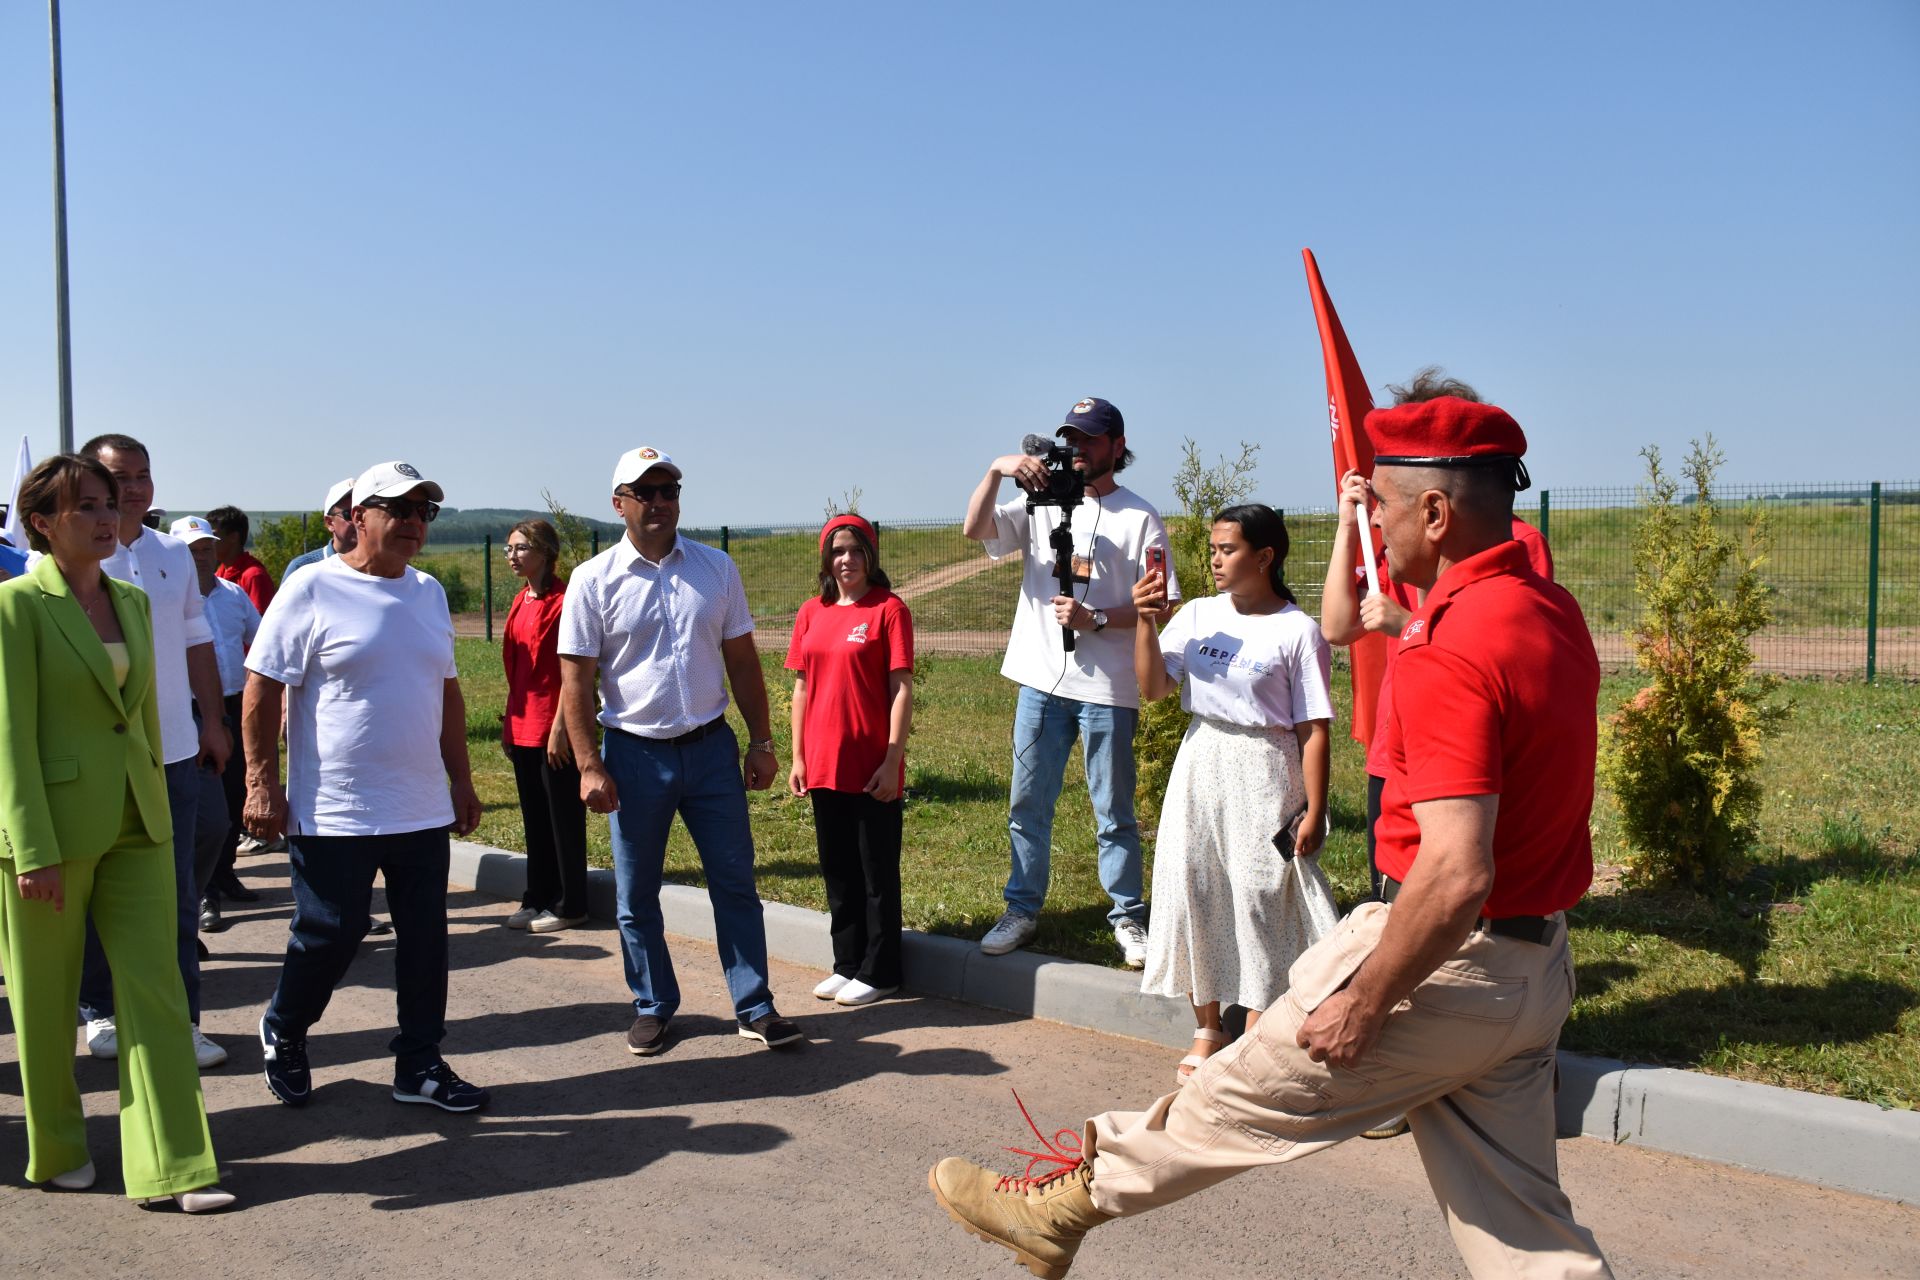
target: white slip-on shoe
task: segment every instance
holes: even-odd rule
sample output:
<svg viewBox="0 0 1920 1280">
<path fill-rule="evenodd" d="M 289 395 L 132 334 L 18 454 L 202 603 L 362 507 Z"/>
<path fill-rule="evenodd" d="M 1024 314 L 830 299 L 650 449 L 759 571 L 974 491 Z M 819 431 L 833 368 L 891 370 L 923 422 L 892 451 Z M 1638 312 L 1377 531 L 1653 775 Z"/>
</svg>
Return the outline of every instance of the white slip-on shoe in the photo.
<svg viewBox="0 0 1920 1280">
<path fill-rule="evenodd" d="M 196 1064 L 202 1070 L 223 1065 L 228 1059 L 228 1052 L 222 1047 L 205 1036 L 196 1024 L 192 1032 Z"/>
<path fill-rule="evenodd" d="M 54 1187 L 64 1190 L 83 1191 L 93 1187 L 97 1176 L 94 1163 L 89 1158 L 82 1166 L 64 1173 L 53 1175 L 49 1180 Z"/>
<path fill-rule="evenodd" d="M 856 979 L 848 982 L 835 998 L 835 1003 L 844 1006 L 855 1006 L 866 1005 L 898 991 L 898 986 L 876 987 L 860 980 Z"/>
<path fill-rule="evenodd" d="M 85 1027 L 87 1048 L 92 1057 L 104 1059 L 116 1059 L 118 1055 L 117 1030 L 114 1018 L 110 1017 L 88 1020 Z"/>
<path fill-rule="evenodd" d="M 539 908 L 523 907 L 510 914 L 505 921 L 505 926 L 511 929 L 523 930 L 529 928 L 530 924 L 541 913 Z"/>
<path fill-rule="evenodd" d="M 1037 919 L 1010 907 L 983 938 L 980 943 L 980 950 L 986 955 L 1002 955 L 1023 947 L 1033 939 L 1037 932 Z"/>
<path fill-rule="evenodd" d="M 848 986 L 851 980 L 834 972 L 813 988 L 812 994 L 817 998 L 823 1000 L 832 1000 L 844 988 Z"/>
<path fill-rule="evenodd" d="M 546 910 L 539 913 L 528 926 L 529 932 L 541 934 L 555 932 L 577 927 L 587 922 L 588 917 L 584 915 L 570 917 L 560 915 L 550 910 Z"/>
</svg>

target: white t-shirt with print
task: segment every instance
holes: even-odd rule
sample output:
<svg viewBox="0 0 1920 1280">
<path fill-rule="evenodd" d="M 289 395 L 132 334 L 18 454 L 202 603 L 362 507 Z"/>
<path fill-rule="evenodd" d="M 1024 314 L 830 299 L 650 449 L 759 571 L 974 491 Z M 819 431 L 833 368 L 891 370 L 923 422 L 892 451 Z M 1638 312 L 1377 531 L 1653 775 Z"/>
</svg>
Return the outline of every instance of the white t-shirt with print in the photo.
<svg viewBox="0 0 1920 1280">
<path fill-rule="evenodd" d="M 1075 651 L 1064 653 L 1062 632 L 1050 602 L 1059 591 L 1050 539 L 1062 515 L 1058 507 L 1040 507 L 1028 513 L 1025 492 L 994 509 L 995 536 L 982 545 L 993 559 L 1025 551 L 1022 585 L 1001 674 L 1010 680 L 1057 696 L 1100 705 L 1138 709 L 1139 695 L 1132 660 L 1133 632 L 1125 628 L 1077 631 Z M 1102 498 L 1088 494 L 1074 513 L 1071 527 L 1077 578 L 1072 595 L 1091 609 L 1111 610 L 1132 604 L 1132 588 L 1144 573 L 1147 546 L 1169 547 L 1164 524 L 1152 506 L 1123 486 Z M 1169 551 L 1168 570 L 1170 598 L 1178 599 L 1178 585 Z"/>
<path fill-rule="evenodd" d="M 1249 615 L 1238 612 L 1227 595 L 1195 599 L 1180 608 L 1159 635 L 1168 676 L 1181 683 L 1182 707 L 1191 713 L 1239 726 L 1288 728 L 1305 721 L 1335 718 L 1330 692 L 1330 649 L 1314 619 L 1291 603 L 1273 614 Z"/>
<path fill-rule="evenodd" d="M 341 556 L 316 563 L 284 582 L 271 600 L 246 661 L 247 668 L 289 686 L 287 723 L 289 828 L 295 835 L 344 836 L 396 834 L 448 826 L 455 819 L 440 744 L 445 680 L 455 677 L 454 634 L 444 590 L 433 578 L 409 567 L 398 579 L 373 576 L 350 568 Z"/>
</svg>

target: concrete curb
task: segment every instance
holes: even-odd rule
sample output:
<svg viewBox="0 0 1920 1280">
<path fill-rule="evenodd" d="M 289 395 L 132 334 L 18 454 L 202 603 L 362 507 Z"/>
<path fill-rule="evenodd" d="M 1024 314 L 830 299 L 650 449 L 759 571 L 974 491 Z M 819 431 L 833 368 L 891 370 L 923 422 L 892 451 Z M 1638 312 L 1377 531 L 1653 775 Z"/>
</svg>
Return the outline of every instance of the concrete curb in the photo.
<svg viewBox="0 0 1920 1280">
<path fill-rule="evenodd" d="M 1905 1203 L 1920 1203 L 1920 1113 L 1880 1109 L 1870 1104 L 1678 1070 L 1563 1052 L 1559 1056 L 1558 1124 L 1562 1136 L 1581 1135 L 1719 1162 Z M 903 943 L 904 983 L 915 992 L 1176 1047 L 1190 1042 L 1191 1016 L 1179 1003 L 1141 994 L 1136 975 L 1023 951 L 1000 957 L 985 956 L 973 942 L 907 931 Z M 769 953 L 780 960 L 827 970 L 832 951 L 823 913 L 767 901 L 764 914 Z M 494 896 L 518 900 L 525 887 L 525 856 L 465 842 L 453 842 L 451 880 Z M 712 912 L 704 890 L 669 883 L 660 894 L 665 926 L 673 934 L 710 940 L 714 937 Z M 589 903 L 594 918 L 615 918 L 613 873 L 595 868 L 590 874 Z"/>
</svg>

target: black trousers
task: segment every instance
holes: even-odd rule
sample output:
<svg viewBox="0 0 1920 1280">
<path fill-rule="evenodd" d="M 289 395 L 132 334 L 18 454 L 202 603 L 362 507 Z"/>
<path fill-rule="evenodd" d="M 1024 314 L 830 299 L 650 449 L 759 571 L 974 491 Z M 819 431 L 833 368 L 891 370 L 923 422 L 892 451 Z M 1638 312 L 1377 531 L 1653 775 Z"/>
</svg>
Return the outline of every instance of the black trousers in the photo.
<svg viewBox="0 0 1920 1280">
<path fill-rule="evenodd" d="M 519 796 L 528 857 L 527 883 L 521 906 L 570 918 L 585 916 L 588 910 L 585 820 L 587 811 L 580 795 L 580 772 L 571 765 L 557 771 L 549 765 L 544 747 L 513 746 L 509 749 Z"/>
<path fill-rule="evenodd" d="M 901 979 L 901 862 L 903 801 L 880 802 L 865 794 L 815 788 L 809 791 L 815 819 L 818 854 L 828 902 L 835 974 L 883 988 L 899 986 Z"/>
<path fill-rule="evenodd" d="M 235 874 L 237 845 L 242 832 L 241 820 L 246 790 L 246 763 L 241 723 L 243 694 L 225 696 L 224 705 L 232 743 L 232 750 L 221 778 L 229 815 L 229 823 L 212 879 L 217 882 Z"/>
<path fill-rule="evenodd" d="M 1377 865 L 1376 852 L 1375 827 L 1380 815 L 1385 778 L 1369 774 L 1367 784 L 1367 812 L 1366 841 L 1372 896 L 1373 901 L 1384 901 L 1384 878 Z"/>
</svg>

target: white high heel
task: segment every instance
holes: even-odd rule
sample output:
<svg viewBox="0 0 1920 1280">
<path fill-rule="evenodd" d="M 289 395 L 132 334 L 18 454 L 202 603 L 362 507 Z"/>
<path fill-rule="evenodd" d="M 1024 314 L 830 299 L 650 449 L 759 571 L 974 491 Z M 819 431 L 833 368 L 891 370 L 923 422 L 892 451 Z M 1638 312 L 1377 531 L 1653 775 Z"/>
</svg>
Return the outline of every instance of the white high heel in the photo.
<svg viewBox="0 0 1920 1280">
<path fill-rule="evenodd" d="M 93 1187 L 97 1176 L 94 1163 L 89 1158 L 86 1163 L 76 1169 L 53 1176 L 50 1181 L 53 1186 L 62 1190 L 83 1191 Z"/>
<path fill-rule="evenodd" d="M 142 1205 L 157 1205 L 171 1201 L 183 1212 L 191 1214 L 207 1213 L 226 1208 L 237 1200 L 234 1195 L 215 1186 L 211 1186 L 162 1196 L 146 1197 L 141 1200 Z"/>
</svg>

